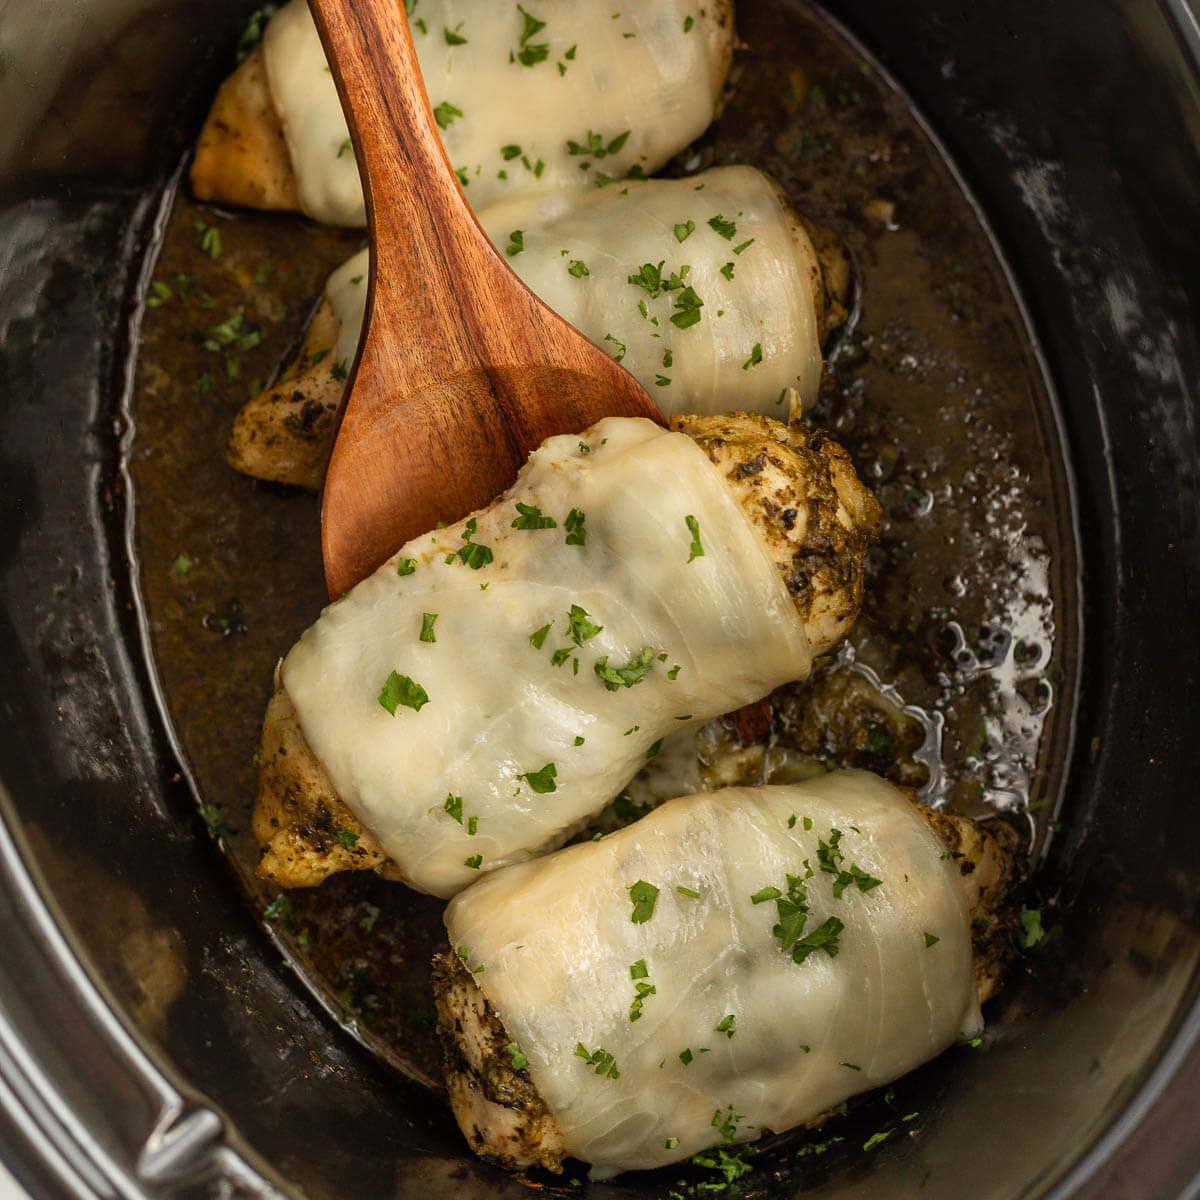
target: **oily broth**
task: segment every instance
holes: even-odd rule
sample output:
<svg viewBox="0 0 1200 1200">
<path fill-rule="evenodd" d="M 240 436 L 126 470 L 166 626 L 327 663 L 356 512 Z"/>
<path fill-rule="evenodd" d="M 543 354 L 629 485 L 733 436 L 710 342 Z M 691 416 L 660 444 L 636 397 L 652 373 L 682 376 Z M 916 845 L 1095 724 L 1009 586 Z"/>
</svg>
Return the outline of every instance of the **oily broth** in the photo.
<svg viewBox="0 0 1200 1200">
<path fill-rule="evenodd" d="M 706 779 L 728 782 L 800 777 L 831 764 L 870 767 L 958 812 L 1017 820 L 1035 852 L 1046 838 L 1066 759 L 1074 681 L 1075 564 L 1066 476 L 1050 403 L 1018 306 L 979 215 L 908 106 L 867 59 L 816 10 L 767 4 L 742 11 L 730 99 L 717 125 L 671 167 L 677 173 L 728 162 L 752 162 L 778 179 L 799 211 L 835 230 L 847 246 L 855 276 L 852 322 L 830 338 L 826 384 L 806 419 L 834 431 L 884 505 L 884 536 L 869 557 L 867 600 L 848 644 L 806 683 L 782 689 L 755 713 L 713 724 L 698 740 Z M 201 804 L 248 898 L 280 944 L 282 970 L 296 971 L 336 1020 L 409 1079 L 435 1093 L 442 1089 L 427 966 L 442 942 L 441 902 L 366 874 L 344 875 L 283 898 L 257 879 L 249 816 L 255 790 L 254 749 L 276 662 L 324 604 L 316 497 L 300 490 L 248 480 L 227 468 L 221 453 L 233 413 L 285 363 L 328 273 L 362 244 L 362 233 L 319 228 L 297 217 L 224 211 L 197 204 L 181 189 L 163 231 L 153 286 L 137 363 L 131 459 L 141 591 L 164 698 Z"/>
</svg>

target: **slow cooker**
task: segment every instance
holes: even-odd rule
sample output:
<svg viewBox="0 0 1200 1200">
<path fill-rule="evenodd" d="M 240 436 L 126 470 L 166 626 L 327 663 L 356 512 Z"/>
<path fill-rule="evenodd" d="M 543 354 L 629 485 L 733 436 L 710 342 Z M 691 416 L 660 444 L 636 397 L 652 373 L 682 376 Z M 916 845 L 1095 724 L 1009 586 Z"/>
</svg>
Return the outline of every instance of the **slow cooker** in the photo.
<svg viewBox="0 0 1200 1200">
<path fill-rule="evenodd" d="M 198 813 L 194 781 L 166 708 L 146 629 L 130 491 L 131 383 L 147 281 L 181 163 L 253 7 L 239 0 L 10 0 L 0 13 L 0 502 L 1 696 L 0 758 L 0 1158 L 32 1197 L 517 1197 L 529 1189 L 468 1155 L 445 1112 L 329 1021 L 242 900 Z M 745 1195 L 1168 1198 L 1200 1195 L 1200 819 L 1195 808 L 1200 767 L 1200 438 L 1196 427 L 1200 367 L 1200 23 L 1188 0 L 897 5 L 831 0 L 826 15 L 907 94 L 989 229 L 1023 307 L 1068 462 L 1068 506 L 1079 563 L 1080 647 L 1056 829 L 1037 871 L 1053 885 L 1057 943 L 1006 989 L 997 1036 L 972 1060 L 958 1059 L 927 1088 L 932 1117 L 919 1137 L 804 1175 L 754 1179 Z M 611 1200 L 653 1195 L 636 1179 L 591 1188 Z M 776 21 L 801 4 L 777 0 Z"/>
</svg>

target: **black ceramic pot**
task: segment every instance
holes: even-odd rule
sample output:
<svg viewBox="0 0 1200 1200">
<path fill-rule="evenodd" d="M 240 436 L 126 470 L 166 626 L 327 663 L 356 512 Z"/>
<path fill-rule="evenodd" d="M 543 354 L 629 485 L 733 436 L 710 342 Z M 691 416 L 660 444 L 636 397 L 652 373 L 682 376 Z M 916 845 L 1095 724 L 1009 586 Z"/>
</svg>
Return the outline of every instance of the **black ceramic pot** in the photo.
<svg viewBox="0 0 1200 1200">
<path fill-rule="evenodd" d="M 526 1188 L 469 1159 L 447 1118 L 334 1028 L 284 972 L 200 827 L 142 643 L 125 501 L 130 325 L 165 181 L 199 122 L 250 6 L 231 0 L 9 0 L 0 14 L 0 802 L 0 1156 L 34 1197 L 234 1196 L 391 1197 L 527 1196 Z M 1026 1016 L 968 1070 L 955 1072 L 921 1143 L 808 1180 L 812 1196 L 1172 1197 L 1200 1195 L 1200 786 L 1200 446 L 1196 427 L 1200 381 L 1200 31 L 1184 0 L 989 0 L 915 6 L 839 0 L 829 8 L 911 95 L 985 213 L 1026 305 L 1056 394 L 1073 481 L 1082 576 L 1082 676 L 1060 833 L 1044 869 L 1060 883 L 1063 936 L 1058 959 L 1022 989 Z M 613 1200 L 650 1194 L 620 1180 L 602 1191 Z M 173 994 L 169 1021 L 155 1006 Z"/>
</svg>

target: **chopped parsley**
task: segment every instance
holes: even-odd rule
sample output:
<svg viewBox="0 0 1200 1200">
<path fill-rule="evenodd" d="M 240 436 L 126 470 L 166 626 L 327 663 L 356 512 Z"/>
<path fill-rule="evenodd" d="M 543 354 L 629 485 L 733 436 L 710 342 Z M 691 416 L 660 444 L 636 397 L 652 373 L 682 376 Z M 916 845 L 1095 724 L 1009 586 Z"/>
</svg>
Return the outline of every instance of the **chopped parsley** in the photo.
<svg viewBox="0 0 1200 1200">
<path fill-rule="evenodd" d="M 463 801 L 461 796 L 457 796 L 448 793 L 443 806 L 445 811 L 455 820 L 462 825 L 463 819 Z"/>
<path fill-rule="evenodd" d="M 557 527 L 557 523 L 554 518 L 543 515 L 539 507 L 517 501 L 516 506 L 518 516 L 511 523 L 512 528 L 520 530 L 537 530 Z"/>
<path fill-rule="evenodd" d="M 348 136 L 340 145 L 337 154 L 337 158 L 342 158 L 344 154 L 348 152 L 353 156 L 353 145 L 351 140 Z"/>
<path fill-rule="evenodd" d="M 528 1066 L 528 1060 L 517 1042 L 510 1042 L 504 1047 L 511 1059 L 511 1064 L 514 1070 L 521 1070 Z"/>
<path fill-rule="evenodd" d="M 547 624 L 530 634 L 529 637 L 529 643 L 536 649 L 541 649 L 551 628 L 551 624 Z"/>
<path fill-rule="evenodd" d="M 630 1006 L 629 1018 L 631 1022 L 639 1019 L 642 1014 L 642 1007 L 646 998 L 656 993 L 656 987 L 646 981 L 648 977 L 648 969 L 644 958 L 630 965 L 630 979 L 635 982 L 635 996 Z"/>
<path fill-rule="evenodd" d="M 693 16 L 690 15 L 684 18 L 683 29 L 684 33 L 690 32 L 693 27 L 695 22 Z"/>
<path fill-rule="evenodd" d="M 763 360 L 763 355 L 761 343 L 756 342 L 752 348 L 750 355 L 742 365 L 742 370 L 749 370 L 751 366 L 759 365 Z"/>
<path fill-rule="evenodd" d="M 655 658 L 652 647 L 645 647 L 640 654 L 622 668 L 612 668 L 607 665 L 608 655 L 603 656 L 597 659 L 594 665 L 595 674 L 601 679 L 608 691 L 616 691 L 621 687 L 630 688 L 643 681 L 646 675 L 652 668 Z"/>
<path fill-rule="evenodd" d="M 926 948 L 929 948 L 941 941 L 939 937 L 926 931 L 923 935 Z"/>
<path fill-rule="evenodd" d="M 818 839 L 818 862 L 822 871 L 835 876 L 833 887 L 833 897 L 839 900 L 848 886 L 857 886 L 861 892 L 866 892 L 881 885 L 882 881 L 861 870 L 857 865 L 851 864 L 849 870 L 844 869 L 844 857 L 839 848 L 842 835 L 840 830 L 833 828 L 828 842 L 822 839 Z"/>
<path fill-rule="evenodd" d="M 663 743 L 663 739 L 659 738 L 648 748 L 645 755 L 646 759 L 651 759 L 657 756 L 661 749 Z"/>
<path fill-rule="evenodd" d="M 615 1079 L 619 1078 L 620 1073 L 613 1055 L 599 1046 L 594 1052 L 589 1052 L 581 1041 L 575 1049 L 575 1057 L 581 1058 L 588 1066 L 593 1068 L 596 1075 Z"/>
<path fill-rule="evenodd" d="M 568 646 L 555 650 L 551 656 L 551 665 L 557 667 L 563 665 L 571 656 L 572 652 L 572 648 Z"/>
<path fill-rule="evenodd" d="M 505 161 L 510 161 L 521 156 L 523 152 L 521 146 L 516 144 L 508 144 L 501 147 L 501 155 Z"/>
<path fill-rule="evenodd" d="M 422 626 L 419 638 L 420 642 L 431 643 L 435 643 L 437 640 L 434 630 L 434 625 L 437 619 L 438 614 L 434 613 L 422 613 Z"/>
<path fill-rule="evenodd" d="M 576 278 L 581 278 L 590 275 L 590 271 L 586 264 L 581 260 L 572 260 L 569 264 L 567 273 Z"/>
<path fill-rule="evenodd" d="M 1020 946 L 1024 949 L 1031 949 L 1042 941 L 1045 936 L 1040 909 L 1027 909 L 1020 912 L 1021 932 L 1017 935 Z"/>
<path fill-rule="evenodd" d="M 732 281 L 734 277 L 735 264 L 731 261 L 724 264 L 720 269 L 720 274 L 728 280 Z"/>
<path fill-rule="evenodd" d="M 695 230 L 695 222 L 689 218 L 686 222 L 674 224 L 673 230 L 677 241 L 681 243 L 687 239 Z"/>
<path fill-rule="evenodd" d="M 814 950 L 823 949 L 832 957 L 838 953 L 838 936 L 845 927 L 837 917 L 830 917 L 818 928 L 807 934 L 803 932 L 810 916 L 805 883 L 799 876 L 787 874 L 787 893 L 774 886 L 767 886 L 752 894 L 750 898 L 755 905 L 774 900 L 779 920 L 772 930 L 772 935 L 778 939 L 783 953 L 790 953 L 795 963 L 802 963 Z"/>
<path fill-rule="evenodd" d="M 360 835 L 354 832 L 347 830 L 337 830 L 334 835 L 336 839 L 342 846 L 348 850 L 353 850 L 357 845 Z"/>
<path fill-rule="evenodd" d="M 530 44 L 530 39 L 546 27 L 546 22 L 535 17 L 518 3 L 517 7 L 523 18 L 523 28 L 520 38 L 520 49 L 515 58 L 523 64 L 530 67 L 546 59 L 549 53 L 549 43 L 540 43 Z"/>
<path fill-rule="evenodd" d="M 187 575 L 191 571 L 195 564 L 195 560 L 191 555 L 186 552 L 182 552 L 175 557 L 172 563 L 170 570 L 170 574 L 175 577 L 181 578 Z"/>
<path fill-rule="evenodd" d="M 219 257 L 222 251 L 222 245 L 220 233 L 217 227 L 208 225 L 201 221 L 197 220 L 193 222 L 197 237 L 197 244 L 202 253 L 215 260 Z"/>
<path fill-rule="evenodd" d="M 263 916 L 268 921 L 282 920 L 289 921 L 293 915 L 293 906 L 289 897 L 285 894 L 281 894 L 264 909 Z"/>
<path fill-rule="evenodd" d="M 556 766 L 554 762 L 549 762 L 537 771 L 533 771 L 518 775 L 517 779 L 525 779 L 533 791 L 538 794 L 548 794 L 556 791 Z"/>
<path fill-rule="evenodd" d="M 573 156 L 586 156 L 591 158 L 600 159 L 619 153 L 627 141 L 631 133 L 628 129 L 617 135 L 606 143 L 601 135 L 589 129 L 584 143 L 571 140 L 566 141 L 568 153 Z"/>
<path fill-rule="evenodd" d="M 666 673 L 669 680 L 676 680 L 681 669 L 680 665 L 676 664 Z"/>
<path fill-rule="evenodd" d="M 686 329 L 698 323 L 701 319 L 700 309 L 703 305 L 703 301 L 691 286 L 686 286 L 674 300 L 674 306 L 677 311 L 671 315 L 670 320 L 677 328 Z"/>
<path fill-rule="evenodd" d="M 399 706 L 408 707 L 418 711 L 429 701 L 428 695 L 423 687 L 407 676 L 392 670 L 378 696 L 379 703 L 394 717 Z"/>
<path fill-rule="evenodd" d="M 697 899 L 701 896 L 700 892 L 682 885 L 677 885 L 675 890 L 679 894 L 690 898 Z"/>
<path fill-rule="evenodd" d="M 728 1038 L 732 1038 L 737 1031 L 734 1027 L 735 1019 L 735 1014 L 728 1014 L 715 1026 L 713 1032 L 724 1033 Z"/>
<path fill-rule="evenodd" d="M 402 557 L 397 560 L 396 569 L 396 574 L 401 577 L 409 575 L 415 572 L 417 565 L 416 559 Z"/>
<path fill-rule="evenodd" d="M 585 526 L 586 516 L 584 512 L 577 508 L 572 508 L 564 521 L 564 527 L 566 531 L 565 545 L 586 545 L 587 533 Z"/>
<path fill-rule="evenodd" d="M 523 230 L 513 230 L 509 236 L 509 243 L 505 251 L 507 256 L 511 257 L 524 251 L 523 236 Z"/>
<path fill-rule="evenodd" d="M 581 736 L 577 735 L 574 739 L 574 746 L 581 746 L 585 743 L 585 739 Z"/>
<path fill-rule="evenodd" d="M 643 264 L 637 273 L 628 276 L 628 282 L 642 288 L 652 297 L 658 296 L 662 289 L 662 281 L 661 274 L 665 259 L 656 265 L 649 263 Z"/>
<path fill-rule="evenodd" d="M 330 374 L 335 380 L 344 381 L 348 378 L 348 360 L 344 359 L 333 364 L 330 369 Z"/>
<path fill-rule="evenodd" d="M 704 556 L 705 553 L 701 543 L 698 519 L 690 514 L 685 517 L 685 522 L 692 535 L 688 559 L 689 563 L 696 558 Z"/>
<path fill-rule="evenodd" d="M 632 923 L 639 924 L 648 922 L 653 915 L 659 891 L 657 887 L 643 880 L 639 880 L 628 889 L 633 906 L 631 917 Z"/>
<path fill-rule="evenodd" d="M 572 604 L 567 615 L 567 631 L 575 645 L 579 646 L 602 631 L 603 627 L 590 622 L 588 612 L 578 605 Z"/>
<path fill-rule="evenodd" d="M 471 518 L 464 527 L 462 535 L 464 545 L 450 557 L 450 561 L 456 556 L 469 567 L 476 570 L 490 563 L 493 559 L 493 553 L 490 548 L 472 541 L 477 529 L 477 523 L 476 518 Z"/>
<path fill-rule="evenodd" d="M 459 22 L 453 30 L 444 26 L 444 36 L 446 44 L 451 46 L 467 44 L 468 39 L 460 34 L 463 22 Z"/>
<path fill-rule="evenodd" d="M 482 854 L 475 854 L 464 860 L 464 866 L 476 870 L 480 869 L 483 859 Z"/>
<path fill-rule="evenodd" d="M 756 240 L 752 238 L 741 243 L 733 248 L 734 255 L 739 255 L 751 245 Z"/>
<path fill-rule="evenodd" d="M 708 224 L 718 235 L 727 240 L 732 240 L 736 232 L 736 225 L 734 222 L 725 220 L 721 214 L 717 215 L 709 219 Z"/>
<path fill-rule="evenodd" d="M 448 129 L 455 119 L 464 116 L 463 111 L 448 101 L 443 101 L 433 109 L 433 114 L 438 125 L 443 130 Z"/>
<path fill-rule="evenodd" d="M 694 1056 L 690 1048 L 685 1048 L 678 1056 L 683 1065 L 690 1065 L 694 1058 Z"/>
<path fill-rule="evenodd" d="M 625 344 L 610 333 L 605 335 L 604 341 L 612 343 L 616 349 L 613 355 L 614 360 L 619 363 L 622 361 L 626 354 L 627 349 Z"/>
<path fill-rule="evenodd" d="M 897 1130 L 894 1126 L 885 1130 L 877 1132 L 872 1135 L 863 1143 L 862 1148 L 864 1151 L 868 1151 L 888 1140 Z"/>
</svg>

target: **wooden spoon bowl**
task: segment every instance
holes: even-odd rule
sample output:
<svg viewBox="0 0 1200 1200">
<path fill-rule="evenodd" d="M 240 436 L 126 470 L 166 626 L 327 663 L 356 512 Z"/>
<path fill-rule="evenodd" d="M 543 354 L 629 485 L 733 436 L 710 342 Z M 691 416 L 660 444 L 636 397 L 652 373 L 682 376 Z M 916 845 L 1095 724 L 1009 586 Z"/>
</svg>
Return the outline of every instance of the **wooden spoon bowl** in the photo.
<svg viewBox="0 0 1200 1200">
<path fill-rule="evenodd" d="M 439 139 L 401 0 L 309 0 L 344 107 L 363 181 L 372 252 L 362 340 L 348 383 L 322 497 L 322 548 L 329 595 L 336 598 L 362 579 L 413 536 L 485 505 L 512 482 L 531 450 L 553 434 L 581 431 L 605 415 L 641 416 L 665 423 L 662 413 L 632 376 L 543 304 L 517 277 L 494 248 L 471 212 Z"/>
</svg>

